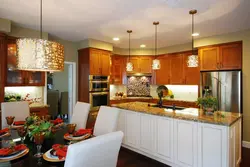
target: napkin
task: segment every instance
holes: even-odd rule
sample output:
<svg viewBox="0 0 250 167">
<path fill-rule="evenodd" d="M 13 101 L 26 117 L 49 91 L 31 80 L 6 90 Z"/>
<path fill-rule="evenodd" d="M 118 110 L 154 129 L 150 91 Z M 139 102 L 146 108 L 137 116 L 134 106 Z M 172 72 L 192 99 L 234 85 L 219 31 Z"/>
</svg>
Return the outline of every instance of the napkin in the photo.
<svg viewBox="0 0 250 167">
<path fill-rule="evenodd" d="M 56 119 L 51 121 L 54 125 L 62 123 L 64 121 L 60 118 L 58 118 Z"/>
<path fill-rule="evenodd" d="M 67 148 L 69 148 L 65 145 L 58 144 L 54 144 L 52 147 L 56 152 L 55 153 L 58 157 L 60 159 L 65 158 L 67 153 Z"/>
<path fill-rule="evenodd" d="M 73 136 L 81 136 L 85 134 L 92 134 L 92 129 L 79 129 L 78 131 L 74 132 Z"/>
<path fill-rule="evenodd" d="M 20 144 L 15 146 L 14 145 L 14 149 L 17 151 L 21 151 L 26 149 L 27 148 L 26 145 L 22 144 Z"/>
<path fill-rule="evenodd" d="M 14 125 L 18 125 L 16 126 L 20 125 L 24 125 L 25 123 L 25 121 L 16 121 L 12 124 Z"/>
<path fill-rule="evenodd" d="M 5 156 L 11 154 L 13 152 L 12 149 L 8 148 L 1 148 L 0 151 L 0 156 Z"/>
<path fill-rule="evenodd" d="M 0 130 L 0 135 L 1 135 L 9 131 L 9 129 L 7 128 Z"/>
</svg>

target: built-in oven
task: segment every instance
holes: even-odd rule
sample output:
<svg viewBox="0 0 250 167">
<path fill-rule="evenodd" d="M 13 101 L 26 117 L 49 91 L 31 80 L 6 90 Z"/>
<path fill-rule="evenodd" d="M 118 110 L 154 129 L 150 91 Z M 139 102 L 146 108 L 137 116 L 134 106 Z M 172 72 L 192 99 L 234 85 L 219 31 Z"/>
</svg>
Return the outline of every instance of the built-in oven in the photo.
<svg viewBox="0 0 250 167">
<path fill-rule="evenodd" d="M 109 105 L 109 91 L 104 91 L 100 92 L 89 92 L 89 99 L 91 106 L 92 109 L 97 109 L 101 106 L 103 105 L 107 106 L 105 105 Z"/>
<path fill-rule="evenodd" d="M 98 76 L 90 75 L 89 78 L 89 91 L 93 92 L 94 91 L 108 91 L 109 89 L 109 76 Z"/>
</svg>

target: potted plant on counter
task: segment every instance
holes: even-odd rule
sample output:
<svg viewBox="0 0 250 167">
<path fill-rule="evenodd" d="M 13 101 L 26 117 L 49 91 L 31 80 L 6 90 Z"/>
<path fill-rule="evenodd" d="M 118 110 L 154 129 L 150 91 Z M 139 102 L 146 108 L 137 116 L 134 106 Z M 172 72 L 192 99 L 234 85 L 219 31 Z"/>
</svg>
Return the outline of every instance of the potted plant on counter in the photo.
<svg viewBox="0 0 250 167">
<path fill-rule="evenodd" d="M 207 97 L 202 97 L 198 98 L 196 104 L 197 102 L 197 105 L 201 107 L 204 111 L 206 115 L 211 115 L 215 112 L 213 111 L 216 111 L 218 107 L 218 101 L 216 97 L 210 96 L 205 96 Z"/>
</svg>

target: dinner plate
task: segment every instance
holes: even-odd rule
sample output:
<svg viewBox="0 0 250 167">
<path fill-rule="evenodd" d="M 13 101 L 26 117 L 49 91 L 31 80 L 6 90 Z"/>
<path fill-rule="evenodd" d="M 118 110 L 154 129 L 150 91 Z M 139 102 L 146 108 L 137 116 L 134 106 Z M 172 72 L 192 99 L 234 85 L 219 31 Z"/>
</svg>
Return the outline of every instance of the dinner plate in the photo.
<svg viewBox="0 0 250 167">
<path fill-rule="evenodd" d="M 69 140 L 76 141 L 80 140 L 84 140 L 90 137 L 91 135 L 92 134 L 88 133 L 82 136 L 76 137 L 71 136 L 73 135 L 69 135 L 65 134 L 64 136 L 64 139 Z"/>
<path fill-rule="evenodd" d="M 5 155 L 1 156 L 0 154 L 0 158 L 4 158 L 8 157 L 19 154 L 19 153 L 23 151 L 20 150 L 19 151 L 15 151 L 8 155 Z"/>
<path fill-rule="evenodd" d="M 3 162 L 14 160 L 22 157 L 26 155 L 29 151 L 29 150 L 27 147 L 26 149 L 16 154 L 5 157 L 0 157 L 0 163 Z"/>
<path fill-rule="evenodd" d="M 51 155 L 51 153 L 49 153 L 53 150 L 51 149 L 49 150 L 45 153 L 43 155 L 44 160 L 51 162 L 61 162 L 65 161 L 65 158 L 59 159 L 58 156 Z"/>
<path fill-rule="evenodd" d="M 0 138 L 7 136 L 9 136 L 11 134 L 8 132 L 5 133 L 0 136 Z"/>
</svg>

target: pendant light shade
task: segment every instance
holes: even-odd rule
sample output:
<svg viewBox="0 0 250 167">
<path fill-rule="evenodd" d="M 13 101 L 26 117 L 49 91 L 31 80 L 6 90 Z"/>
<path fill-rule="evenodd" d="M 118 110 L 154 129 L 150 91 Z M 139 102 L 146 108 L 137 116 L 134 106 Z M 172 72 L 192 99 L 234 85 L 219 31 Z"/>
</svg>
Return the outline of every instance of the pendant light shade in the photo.
<svg viewBox="0 0 250 167">
<path fill-rule="evenodd" d="M 157 27 L 159 24 L 159 22 L 153 22 L 153 25 L 155 25 L 155 58 L 152 63 L 152 68 L 153 70 L 157 70 L 160 69 L 160 60 L 157 59 Z"/>
<path fill-rule="evenodd" d="M 129 59 L 126 65 L 126 71 L 130 72 L 133 71 L 133 65 L 131 61 L 130 63 L 130 48 L 131 50 L 130 45 L 130 35 L 132 32 L 132 30 L 127 30 L 127 32 L 129 35 Z"/>
<path fill-rule="evenodd" d="M 47 71 L 52 72 L 63 71 L 64 69 L 64 46 L 58 43 L 42 39 L 42 0 L 40 0 L 41 5 L 40 8 L 40 39 L 22 38 L 17 40 L 17 69 L 21 70 L 30 71 Z"/>
<path fill-rule="evenodd" d="M 192 15 L 192 55 L 188 56 L 187 65 L 189 67 L 198 67 L 199 63 L 198 55 L 195 54 L 194 49 L 194 35 L 193 37 L 194 31 L 194 16 L 197 12 L 197 10 L 192 10 L 188 13 L 191 15 Z"/>
</svg>

